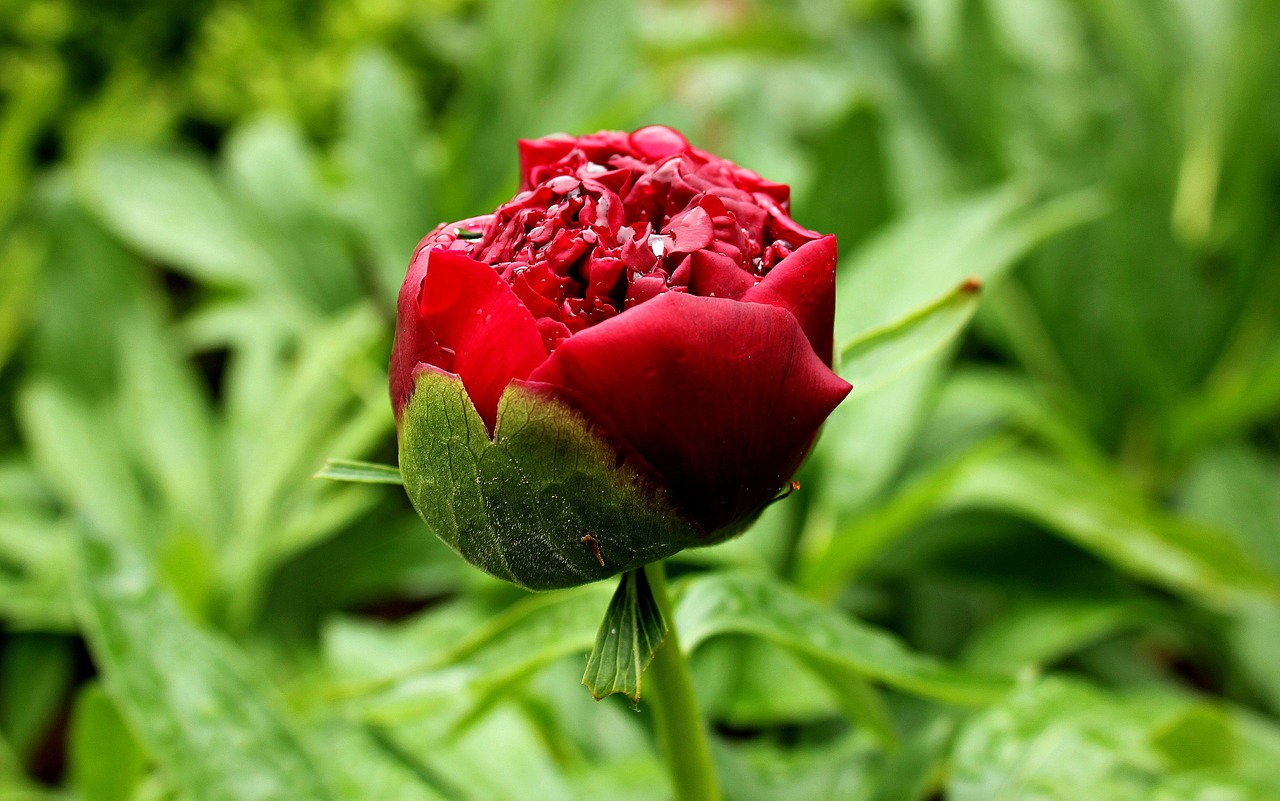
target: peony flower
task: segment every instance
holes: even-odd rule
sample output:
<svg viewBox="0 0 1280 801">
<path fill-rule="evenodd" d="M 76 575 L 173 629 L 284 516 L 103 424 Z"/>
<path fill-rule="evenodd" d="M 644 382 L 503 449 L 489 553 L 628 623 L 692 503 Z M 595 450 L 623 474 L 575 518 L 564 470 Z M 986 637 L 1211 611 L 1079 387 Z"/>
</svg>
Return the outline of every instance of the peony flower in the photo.
<svg viewBox="0 0 1280 801">
<path fill-rule="evenodd" d="M 714 544 L 744 530 L 789 481 L 811 446 L 821 424 L 851 388 L 831 371 L 836 239 L 805 229 L 789 217 L 789 188 L 695 148 L 672 128 L 652 126 L 632 132 L 602 132 L 577 138 L 561 135 L 520 143 L 520 191 L 491 214 L 439 226 L 419 243 L 400 293 L 390 379 L 405 487 L 424 520 L 470 563 L 529 589 L 550 589 L 601 579 L 694 546 Z"/>
</svg>

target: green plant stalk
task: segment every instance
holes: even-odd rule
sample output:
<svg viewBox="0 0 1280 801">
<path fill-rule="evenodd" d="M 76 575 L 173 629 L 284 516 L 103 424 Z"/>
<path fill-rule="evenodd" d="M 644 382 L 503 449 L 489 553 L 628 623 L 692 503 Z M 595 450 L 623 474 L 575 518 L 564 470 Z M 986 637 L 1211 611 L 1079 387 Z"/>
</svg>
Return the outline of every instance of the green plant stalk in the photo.
<svg viewBox="0 0 1280 801">
<path fill-rule="evenodd" d="M 656 653 L 646 674 L 652 681 L 654 707 L 659 745 L 672 781 L 677 801 L 719 801 L 722 797 L 720 785 L 711 756 L 708 735 L 697 702 L 688 663 L 680 647 L 672 603 L 666 579 L 664 563 L 660 561 L 645 565 L 646 576 L 668 628 L 665 640 Z"/>
</svg>

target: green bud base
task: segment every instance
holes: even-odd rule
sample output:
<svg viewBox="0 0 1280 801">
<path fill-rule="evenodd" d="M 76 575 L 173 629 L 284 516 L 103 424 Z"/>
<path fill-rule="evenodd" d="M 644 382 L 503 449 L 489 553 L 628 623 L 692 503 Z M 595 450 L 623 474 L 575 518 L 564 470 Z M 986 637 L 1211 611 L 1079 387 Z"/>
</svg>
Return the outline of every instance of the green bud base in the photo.
<svg viewBox="0 0 1280 801">
<path fill-rule="evenodd" d="M 408 497 L 430 527 L 467 561 L 491 574 L 531 590 L 550 590 L 592 582 L 654 562 L 689 547 L 705 544 L 696 528 L 687 521 L 627 463 L 620 464 L 615 449 L 591 431 L 583 417 L 568 406 L 514 383 L 507 388 L 499 403 L 495 432 L 492 439 L 457 376 L 425 369 L 417 374 L 414 394 L 402 412 L 399 429 L 400 470 Z"/>
</svg>

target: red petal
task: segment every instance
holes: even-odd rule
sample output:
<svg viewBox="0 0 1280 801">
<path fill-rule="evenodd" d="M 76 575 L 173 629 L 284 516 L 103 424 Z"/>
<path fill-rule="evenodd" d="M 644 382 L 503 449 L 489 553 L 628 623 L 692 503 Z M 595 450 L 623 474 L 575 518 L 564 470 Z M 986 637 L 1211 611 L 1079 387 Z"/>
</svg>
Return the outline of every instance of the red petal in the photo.
<svg viewBox="0 0 1280 801">
<path fill-rule="evenodd" d="M 669 291 L 664 275 L 659 274 L 643 274 L 635 277 L 628 287 L 624 302 L 624 308 L 630 309 L 634 306 L 641 304 Z"/>
<path fill-rule="evenodd" d="M 668 292 L 567 340 L 528 377 L 598 421 L 624 451 L 633 450 L 664 480 L 674 501 L 708 532 L 715 532 L 759 510 L 796 470 L 822 422 L 851 389 L 818 359 L 792 314 L 768 305 Z"/>
<path fill-rule="evenodd" d="M 425 249 L 432 238 L 445 227 L 440 226 L 420 242 L 410 263 L 406 277 L 399 292 L 397 304 L 397 325 L 390 359 L 389 374 L 391 398 L 395 418 L 399 419 L 400 412 L 413 390 L 413 370 L 419 362 L 431 363 L 439 359 L 439 350 L 434 338 L 417 323 L 417 306 L 426 269 Z"/>
<path fill-rule="evenodd" d="M 711 218 L 705 209 L 695 206 L 674 216 L 663 228 L 661 232 L 673 237 L 675 243 L 669 252 L 686 254 L 701 250 L 709 245 L 714 237 Z"/>
<path fill-rule="evenodd" d="M 756 284 L 755 278 L 744 270 L 733 260 L 727 256 L 709 251 L 698 251 L 692 255 L 692 261 L 688 286 L 691 293 L 696 295 L 737 300 Z"/>
<path fill-rule="evenodd" d="M 540 317 L 536 322 L 543 339 L 544 347 L 551 352 L 559 343 L 571 335 L 569 328 L 563 323 L 547 317 Z"/>
<path fill-rule="evenodd" d="M 398 415 L 413 389 L 412 373 L 420 361 L 459 375 L 481 417 L 492 432 L 499 397 L 512 379 L 523 379 L 548 356 L 533 316 L 493 268 L 456 251 L 422 251 L 415 258 L 400 296 L 396 341 L 392 356 L 393 401 Z"/>
<path fill-rule="evenodd" d="M 612 301 L 612 297 L 626 269 L 625 265 L 620 259 L 600 256 L 592 256 L 583 271 L 588 279 L 588 285 L 586 293 L 586 299 L 593 300 Z"/>
<path fill-rule="evenodd" d="M 534 140 L 519 140 L 518 145 L 520 168 L 520 190 L 527 190 L 537 183 L 531 177 L 531 173 L 536 169 L 555 163 L 569 154 L 577 145 L 576 140 L 565 135 L 554 135 Z"/>
<path fill-rule="evenodd" d="M 671 128 L 659 125 L 654 125 L 638 129 L 629 135 L 629 140 L 631 147 L 651 160 L 657 161 L 689 149 L 689 144 L 682 134 Z"/>
<path fill-rule="evenodd" d="M 787 309 L 796 317 L 818 356 L 826 364 L 831 365 L 833 350 L 833 324 L 835 300 L 835 272 L 837 260 L 837 244 L 835 236 L 829 235 L 815 241 L 807 242 L 772 268 L 759 283 L 744 294 L 741 299 L 746 302 L 760 303 Z"/>
</svg>

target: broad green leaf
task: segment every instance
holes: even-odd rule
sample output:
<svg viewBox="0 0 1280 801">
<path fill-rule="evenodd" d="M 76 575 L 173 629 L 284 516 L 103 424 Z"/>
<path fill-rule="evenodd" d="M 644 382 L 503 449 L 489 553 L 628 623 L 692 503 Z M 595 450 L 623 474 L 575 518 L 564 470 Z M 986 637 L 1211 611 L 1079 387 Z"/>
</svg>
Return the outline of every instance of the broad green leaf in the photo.
<svg viewBox="0 0 1280 801">
<path fill-rule="evenodd" d="M 174 345 L 172 336 L 158 320 L 150 316 L 121 322 L 117 335 L 120 372 L 118 401 L 121 435 L 156 488 L 160 490 L 164 506 L 174 519 L 174 525 L 190 527 L 207 538 L 210 546 L 225 527 L 230 499 L 222 496 L 214 447 L 219 443 L 210 405 L 195 374 Z"/>
<path fill-rule="evenodd" d="M 934 384 L 943 373 L 946 355 L 940 353 L 928 358 L 877 391 L 842 403 L 828 419 L 800 478 L 805 490 L 821 494 L 821 500 L 810 514 L 805 535 L 805 549 L 818 552 L 831 545 L 835 528 L 843 522 L 841 518 L 865 507 L 882 492 L 898 470 L 925 415 L 925 403 Z"/>
<path fill-rule="evenodd" d="M 888 193 L 884 147 L 887 126 L 883 113 L 876 103 L 855 101 L 842 118 L 823 132 L 823 138 L 812 146 L 813 157 L 824 167 L 814 178 L 804 197 L 794 199 L 795 217 L 814 229 L 837 235 L 841 248 L 849 252 L 890 218 L 893 210 Z M 859 181 L 848 181 L 848 175 L 859 175 Z"/>
<path fill-rule="evenodd" d="M 447 123 L 450 136 L 450 171 L 438 184 L 443 218 L 459 219 L 510 197 L 516 163 L 515 137 L 541 136 L 557 130 L 588 131 L 641 120 L 660 97 L 663 87 L 641 78 L 647 72 L 636 33 L 644 22 L 634 5 L 618 0 L 575 0 L 550 6 L 503 0 L 486 5 L 477 16 L 477 45 L 460 51 L 472 66 L 464 75 Z M 549 55 L 573 51 L 588 70 Z M 578 30 L 596 30 L 596 35 L 584 38 L 573 33 Z M 527 47 L 528 41 L 542 42 L 540 48 Z"/>
<path fill-rule="evenodd" d="M 698 692 L 699 707 L 708 718 L 739 729 L 762 729 L 833 717 L 842 713 L 841 700 L 824 680 L 808 667 L 807 662 L 786 649 L 759 638 L 743 635 L 723 635 L 703 642 L 690 656 L 693 679 Z M 788 675 L 787 693 L 776 693 L 778 675 Z"/>
<path fill-rule="evenodd" d="M 443 632 L 429 632 L 425 641 L 411 636 L 402 643 L 391 633 L 349 623 L 333 631 L 330 659 L 360 665 L 365 678 L 347 678 L 333 690 L 352 713 L 376 725 L 400 725 L 431 718 L 438 738 L 467 729 L 537 671 L 572 654 L 586 654 L 593 645 L 601 611 L 606 605 L 608 588 L 601 584 L 527 597 L 490 619 L 477 621 L 466 615 L 450 624 L 446 617 Z"/>
<path fill-rule="evenodd" d="M 145 774 L 148 760 L 115 706 L 99 684 L 91 683 L 81 690 L 76 701 L 71 724 L 68 749 L 70 784 L 84 801 L 128 801 Z"/>
<path fill-rule="evenodd" d="M 1259 600 L 1246 604 L 1229 626 L 1229 635 L 1235 657 L 1242 672 L 1253 685 L 1258 688 L 1267 705 L 1273 713 L 1280 713 L 1280 675 L 1275 668 L 1280 662 L 1280 603 Z"/>
<path fill-rule="evenodd" d="M 936 403 L 912 455 L 925 462 L 931 462 L 935 453 L 953 454 L 956 449 L 951 443 L 968 439 L 975 442 L 985 436 L 1004 429 L 1011 429 L 1024 438 L 1029 438 L 1051 450 L 1056 456 L 1084 467 L 1099 468 L 1109 464 L 1109 459 L 1092 439 L 1080 410 L 1069 398 L 1013 370 L 967 366 L 957 367 L 940 389 Z"/>
<path fill-rule="evenodd" d="M 1151 733 L 1150 740 L 1159 752 L 1171 763 L 1187 769 L 1215 768 L 1230 769 L 1238 761 L 1240 749 L 1240 735 L 1232 721 L 1222 709 L 1205 705 L 1191 707 L 1172 719 L 1164 723 Z"/>
<path fill-rule="evenodd" d="M 226 377 L 227 412 L 230 458 L 236 482 L 236 516 L 222 552 L 224 577 L 232 589 L 230 617 L 234 629 L 246 628 L 257 615 L 269 572 L 287 559 L 337 533 L 359 512 L 378 501 L 379 493 L 310 480 L 310 473 L 331 453 L 363 454 L 385 442 L 392 429 L 392 417 L 387 412 L 385 372 L 369 360 L 370 351 L 384 334 L 382 322 L 369 308 L 358 308 L 326 324 L 315 326 L 300 343 L 267 339 L 256 341 L 237 351 L 237 359 Z M 350 497 L 333 500 L 326 517 L 318 517 L 321 504 L 342 493 Z"/>
<path fill-rule="evenodd" d="M 1280 733 L 1272 722 L 1263 722 L 1230 707 L 1199 702 L 1189 696 L 1165 694 L 1128 695 L 1105 692 L 1082 683 L 1050 678 L 1025 685 L 997 704 L 965 722 L 955 748 L 947 797 L 956 801 L 1010 801 L 1031 797 L 1053 801 L 1072 801 L 1083 798 L 1120 801 L 1131 798 L 1186 799 L 1218 798 L 1263 801 L 1280 781 L 1280 763 L 1276 762 Z"/>
<path fill-rule="evenodd" d="M 71 640 L 65 636 L 41 633 L 7 634 L 4 649 L 0 654 L 0 729 L 6 733 L 10 746 L 23 761 L 29 759 L 56 724 L 56 719 L 70 689 L 73 677 L 74 657 Z"/>
<path fill-rule="evenodd" d="M 1280 597 L 1280 582 L 1246 556 L 1231 540 L 1208 527 L 1152 509 L 1118 478 L 1068 467 L 1028 451 L 1011 453 L 975 466 L 948 492 L 948 508 L 994 508 L 1031 519 L 1134 576 L 1156 582 L 1204 602 L 1229 608 L 1235 607 L 1251 596 Z"/>
<path fill-rule="evenodd" d="M 1170 448 L 1180 455 L 1194 453 L 1208 444 L 1227 440 L 1274 416 L 1280 405 L 1280 328 L 1274 311 L 1280 301 L 1280 271 L 1276 254 L 1272 253 L 1256 268 L 1260 274 L 1251 282 L 1234 313 L 1230 337 L 1222 346 L 1213 367 L 1195 388 L 1180 399 L 1170 415 L 1166 435 Z"/>
<path fill-rule="evenodd" d="M 384 752 L 414 770 L 446 796 L 462 798 L 569 798 L 561 784 L 567 780 L 609 790 L 605 778 L 615 769 L 625 771 L 624 763 L 638 760 L 641 773 L 660 785 L 666 781 L 638 716 L 620 704 L 594 702 L 579 684 L 583 661 L 609 594 L 606 585 L 529 596 L 499 611 L 476 603 L 476 595 L 393 626 L 352 620 L 329 632 L 330 659 L 339 662 L 346 683 L 334 688 L 340 693 L 372 691 L 372 696 L 350 698 L 346 713 L 363 718 Z M 503 776 L 491 776 L 494 754 L 504 757 Z M 360 673 L 375 679 L 361 688 Z M 508 586 L 497 600 L 513 597 Z"/>
<path fill-rule="evenodd" d="M 775 801 L 779 799 L 802 799 L 818 801 L 870 801 L 875 789 L 878 749 L 864 739 L 853 736 L 844 736 L 833 740 L 795 748 L 784 748 L 761 738 L 732 747 L 717 743 L 714 754 L 726 797 L 740 801 Z"/>
<path fill-rule="evenodd" d="M 1007 187 L 1000 190 L 944 204 L 906 216 L 887 228 L 842 266 L 837 295 L 836 341 L 842 342 L 898 320 L 929 304 L 942 292 L 974 277 L 983 284 L 994 283 L 1015 261 L 1044 240 L 1096 217 L 1103 209 L 1097 193 L 1085 192 L 1038 202 L 1019 188 Z"/>
<path fill-rule="evenodd" d="M 1057 681 L 1050 681 L 1021 688 L 1003 702 L 978 714 L 964 726 L 953 752 L 954 762 L 946 796 L 955 801 L 1012 801 L 1033 797 L 1050 801 L 1072 801 L 1083 798 L 1106 801 L 1144 797 L 1150 774 L 1159 768 L 1159 759 L 1148 744 L 1144 724 L 1091 688 Z"/>
<path fill-rule="evenodd" d="M 4 794 L 16 794 L 28 790 L 28 781 L 24 774 L 22 763 L 7 740 L 4 732 L 0 729 L 0 798 L 4 798 Z"/>
<path fill-rule="evenodd" d="M 1280 462 L 1255 449 L 1238 446 L 1226 446 L 1207 451 L 1191 466 L 1178 506 L 1182 514 L 1222 530 L 1261 566 L 1280 579 Z"/>
<path fill-rule="evenodd" d="M 191 158 L 137 148 L 106 148 L 90 155 L 81 166 L 79 177 L 93 207 L 101 213 L 106 223 L 120 236 L 144 252 L 187 271 L 197 279 L 214 283 L 259 286 L 269 282 L 276 269 L 269 255 L 254 238 L 241 212 L 229 199 L 211 175 L 208 167 Z"/>
<path fill-rule="evenodd" d="M 1269 801 L 1274 794 L 1275 786 L 1272 779 L 1254 780 L 1236 775 L 1229 771 L 1207 771 L 1198 774 L 1178 775 L 1162 783 L 1147 796 L 1148 801 Z"/>
<path fill-rule="evenodd" d="M 817 606 L 774 581 L 740 575 L 722 573 L 689 579 L 681 593 L 675 621 L 687 651 L 693 651 L 701 642 L 718 635 L 733 633 L 757 636 L 781 646 L 816 664 L 835 666 L 904 691 L 957 704 L 972 705 L 987 703 L 999 698 L 1011 686 L 1005 678 L 949 666 L 929 656 L 913 653 L 891 635 L 834 611 Z"/>
<path fill-rule="evenodd" d="M 925 721 L 906 741 L 902 748 L 888 757 L 880 772 L 875 801 L 921 801 L 936 794 L 942 779 L 944 765 L 956 728 L 956 721 L 951 714 L 943 713 Z"/>
<path fill-rule="evenodd" d="M 112 422 L 111 411 L 105 404 L 94 404 L 76 397 L 56 383 L 37 381 L 27 385 L 19 396 L 19 416 L 30 447 L 33 461 L 61 496 L 93 523 L 112 530 L 132 531 L 144 519 L 146 512 L 140 489 L 121 453 Z"/>
<path fill-rule="evenodd" d="M 148 281 L 137 257 L 109 235 L 70 195 L 63 176 L 49 181 L 46 218 L 48 252 L 39 274 L 39 289 L 32 309 L 30 346 L 25 363 L 29 369 L 23 383 L 49 380 L 92 405 L 116 390 L 120 320 L 151 312 L 148 303 L 163 302 L 155 282 Z"/>
<path fill-rule="evenodd" d="M 1240 544 L 1253 562 L 1273 576 L 1280 577 L 1280 464 L 1257 450 L 1240 446 L 1227 446 L 1206 452 L 1192 465 L 1179 501 L 1180 510 L 1188 516 L 1204 522 Z M 1280 601 L 1260 599 L 1245 603 L 1228 625 L 1227 634 L 1237 668 L 1257 690 L 1273 712 L 1280 711 L 1280 672 L 1275 668 L 1280 662 Z"/>
<path fill-rule="evenodd" d="M 643 674 L 666 637 L 667 627 L 643 568 L 623 574 L 598 630 L 595 643 L 589 657 L 582 682 L 597 700 L 615 693 L 622 693 L 636 706 L 640 699 Z"/>
<path fill-rule="evenodd" d="M 7 231 L 0 245 L 0 368 L 6 364 L 31 319 L 34 306 L 32 302 L 40 268 L 44 260 L 47 245 L 43 232 L 29 227 L 20 227 L 15 230 Z M 0 231 L 5 229 L 3 216 L 0 212 Z"/>
<path fill-rule="evenodd" d="M 388 752 L 399 754 L 402 764 L 412 767 L 423 778 L 429 778 L 441 796 L 479 801 L 526 801 L 530 799 L 565 799 L 573 797 L 555 754 L 555 744 L 547 741 L 528 717 L 515 707 L 505 706 L 479 720 L 468 730 L 442 740 L 435 721 L 429 718 L 416 720 L 413 724 L 382 732 L 384 747 Z"/>
<path fill-rule="evenodd" d="M 346 801 L 385 801 L 390 798 L 399 801 L 442 801 L 459 798 L 454 794 L 445 794 L 444 789 L 430 782 L 416 766 L 399 755 L 389 754 L 369 730 L 351 726 L 345 721 L 326 721 L 313 724 L 307 731 L 308 741 L 318 756 L 331 766 L 335 796 Z"/>
<path fill-rule="evenodd" d="M 175 598 L 185 612 L 198 622 L 214 617 L 218 596 L 217 575 L 218 563 L 217 556 L 207 539 L 189 530 L 179 530 L 168 536 L 154 553 L 154 564 L 163 581 L 171 588 Z"/>
<path fill-rule="evenodd" d="M 359 299 L 363 292 L 345 233 L 334 216 L 328 213 L 313 154 L 309 150 L 302 133 L 293 123 L 278 117 L 262 117 L 234 129 L 225 146 L 225 170 L 232 203 L 246 212 L 251 224 L 250 232 L 280 272 L 288 298 L 296 297 L 308 307 L 332 314 Z"/>
<path fill-rule="evenodd" d="M 652 737 L 646 713 L 638 714 L 629 704 L 612 701 L 598 702 L 582 689 L 580 679 L 582 670 L 581 659 L 563 659 L 533 676 L 520 695 L 512 699 L 549 740 L 560 743 L 573 757 L 565 763 L 566 771 L 584 779 L 594 773 L 595 768 L 610 764 L 623 773 L 647 772 L 651 775 L 665 773 L 664 768 L 656 758 L 657 744 Z"/>
<path fill-rule="evenodd" d="M 67 632 L 74 631 L 76 627 L 68 589 L 70 572 L 70 526 L 65 520 L 54 518 L 47 513 L 26 509 L 15 503 L 13 510 L 4 510 L 0 500 L 0 615 L 10 629 Z"/>
<path fill-rule="evenodd" d="M 41 578 L 33 579 L 25 575 L 17 576 L 6 572 L 0 574 L 0 615 L 14 631 L 41 631 L 71 633 L 76 630 L 74 614 L 66 594 L 67 581 L 65 576 L 59 575 L 52 581 Z"/>
<path fill-rule="evenodd" d="M 65 61 L 51 57 L 35 48 L 26 49 L 21 45 L 35 42 L 18 34 L 5 70 L 8 76 L 4 113 L 0 117 L 0 230 L 5 229 L 17 214 L 30 187 L 31 174 L 38 165 L 31 155 L 35 145 L 42 133 L 48 129 L 64 98 L 69 70 Z M 21 16 L 15 15 L 9 19 L 20 20 Z"/>
<path fill-rule="evenodd" d="M 311 154 L 301 131 L 287 119 L 263 115 L 236 128 L 225 146 L 225 175 L 238 194 L 235 199 L 280 222 L 287 223 L 304 220 L 318 209 L 321 198 L 321 188 Z"/>
<path fill-rule="evenodd" d="M 438 223 L 427 184 L 436 154 L 429 152 L 422 124 L 424 112 L 417 90 L 410 79 L 386 51 L 370 49 L 357 54 L 352 60 L 342 107 L 342 136 L 336 148 L 345 179 L 340 199 L 341 211 L 361 231 L 377 259 L 379 283 L 385 296 L 391 299 L 403 280 L 405 269 L 415 243 Z"/>
<path fill-rule="evenodd" d="M 49 789 L 44 785 L 29 778 L 25 775 L 22 764 L 5 738 L 4 732 L 0 730 L 0 801 L 66 801 L 66 795 L 61 791 Z"/>
<path fill-rule="evenodd" d="M 1154 605 L 1126 599 L 1073 599 L 1064 598 L 1031 603 L 1007 612 L 966 644 L 964 663 L 974 667 L 1012 672 L 1028 666 L 1041 667 L 1050 665 L 1075 651 L 1101 639 L 1126 631 L 1164 622 L 1159 608 Z"/>
<path fill-rule="evenodd" d="M 926 305 L 892 323 L 860 334 L 841 348 L 838 361 L 840 374 L 854 385 L 852 397 L 870 393 L 893 380 L 921 361 L 944 348 L 961 334 L 977 308 L 981 283 L 976 279 L 970 279 Z"/>
<path fill-rule="evenodd" d="M 401 485 L 403 483 L 399 468 L 393 466 L 355 460 L 331 458 L 326 460 L 325 465 L 312 477 L 347 482 Z"/>
<path fill-rule="evenodd" d="M 106 687 L 137 734 L 181 793 L 194 801 L 248 801 L 287 798 L 336 799 L 314 754 L 305 747 L 299 733 L 279 709 L 273 691 L 243 658 L 223 640 L 192 627 L 137 551 L 101 534 L 86 529 L 78 542 L 77 555 L 84 627 Z"/>
<path fill-rule="evenodd" d="M 1049 238 L 1098 214 L 1099 199 L 1089 192 L 1037 203 L 1016 188 L 1007 189 L 944 204 L 908 215 L 878 235 L 842 266 L 837 289 L 836 342 L 847 342 L 868 331 L 891 324 L 933 301 L 940 293 L 973 277 L 985 284 L 995 282 L 1018 259 Z M 936 352 L 873 393 L 844 402 L 829 418 L 811 460 L 811 479 L 823 494 L 827 522 L 866 503 L 882 490 L 899 467 L 922 417 L 926 399 L 945 361 L 945 354 Z M 805 546 L 818 551 L 831 542 L 830 531 L 819 526 L 805 533 L 821 542 Z"/>
<path fill-rule="evenodd" d="M 936 513 L 950 490 L 978 464 L 991 459 L 1012 446 L 1012 440 L 1001 436 L 984 441 L 911 478 L 887 501 L 845 521 L 830 520 L 824 536 L 818 537 L 812 528 L 806 540 L 797 580 L 809 593 L 822 598 L 832 598 L 846 582 L 868 568 L 873 561 L 899 538 Z"/>
<path fill-rule="evenodd" d="M 823 681 L 839 701 L 841 709 L 848 719 L 866 730 L 887 750 L 896 751 L 901 745 L 899 734 L 889 708 L 879 691 L 858 671 L 849 666 L 826 659 L 811 659 L 805 660 L 805 666 Z"/>
<path fill-rule="evenodd" d="M 1067 390 L 1075 390 L 1073 377 L 1039 309 L 1020 276 L 1012 275 L 997 283 L 984 297 L 981 311 L 975 321 L 975 328 L 982 339 L 1012 357 L 1029 378 L 1036 380 L 1039 385 Z"/>
</svg>

